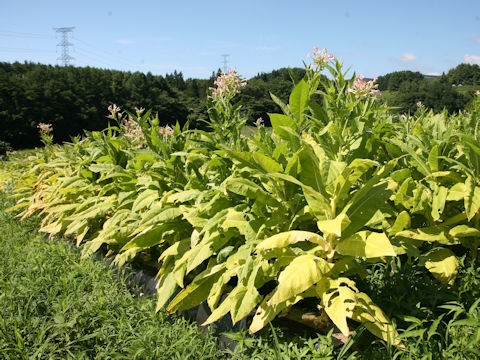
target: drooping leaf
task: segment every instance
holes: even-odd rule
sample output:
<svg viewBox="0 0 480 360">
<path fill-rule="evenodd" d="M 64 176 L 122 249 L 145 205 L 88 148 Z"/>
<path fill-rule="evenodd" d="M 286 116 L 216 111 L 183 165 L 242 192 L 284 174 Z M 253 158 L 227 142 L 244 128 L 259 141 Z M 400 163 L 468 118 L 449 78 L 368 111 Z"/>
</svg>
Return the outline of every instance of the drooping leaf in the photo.
<svg viewBox="0 0 480 360">
<path fill-rule="evenodd" d="M 159 282 L 157 292 L 158 295 L 156 308 L 155 312 L 158 312 L 168 301 L 171 298 L 178 286 L 173 274 L 170 272 Z"/>
<path fill-rule="evenodd" d="M 349 286 L 339 286 L 339 280 L 330 281 L 328 292 L 327 290 L 322 297 L 322 301 L 325 311 L 329 317 L 342 333 L 345 336 L 349 336 L 349 328 L 347 322 L 347 318 L 351 318 L 356 302 L 356 294 Z M 335 283 L 334 287 L 331 286 Z"/>
<path fill-rule="evenodd" d="M 396 346 L 400 346 L 401 342 L 398 334 L 390 321 L 382 310 L 364 293 L 356 293 L 356 305 L 352 315 L 352 319 L 361 323 L 374 335 L 382 339 L 391 343 Z"/>
<path fill-rule="evenodd" d="M 214 283 L 216 282 L 225 270 L 225 264 L 220 264 L 208 268 L 194 278 L 195 279 L 173 299 L 167 308 L 167 313 L 172 313 L 178 311 L 186 310 L 198 305 L 206 300 Z"/>
</svg>

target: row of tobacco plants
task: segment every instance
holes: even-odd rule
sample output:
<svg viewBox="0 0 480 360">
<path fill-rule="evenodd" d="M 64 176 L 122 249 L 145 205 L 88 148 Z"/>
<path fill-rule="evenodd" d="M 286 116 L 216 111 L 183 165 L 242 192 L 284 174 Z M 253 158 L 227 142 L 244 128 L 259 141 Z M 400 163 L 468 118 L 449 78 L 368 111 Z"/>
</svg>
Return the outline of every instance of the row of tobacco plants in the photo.
<svg viewBox="0 0 480 360">
<path fill-rule="evenodd" d="M 86 137 L 61 145 L 52 144 L 49 125 L 42 124 L 40 130 L 45 147 L 29 158 L 30 168 L 19 179 L 15 192 L 22 218 L 37 214 L 42 217 L 41 231 L 54 236 L 73 236 L 85 256 L 102 250 L 119 265 L 134 261 L 157 271 L 158 291 L 157 311 L 165 308 L 168 313 L 189 309 L 206 301 L 212 312 L 204 324 L 212 323 L 229 313 L 234 323 L 251 315 L 250 332 L 257 332 L 275 318 L 299 309 L 317 314 L 315 325 L 326 331 L 334 327 L 347 337 L 360 322 L 373 335 L 402 348 L 402 336 L 385 313 L 360 286 L 363 273 L 379 264 L 391 264 L 392 274 L 401 263 L 428 270 L 432 277 L 449 286 L 454 284 L 460 262 L 473 264 L 477 262 L 480 233 L 480 146 L 479 142 L 480 96 L 476 96 L 469 110 L 455 115 L 428 113 L 420 103 L 414 115 L 394 116 L 377 102 L 375 81 L 366 81 L 354 74 L 348 77 L 337 59 L 316 48 L 303 80 L 292 77 L 294 85 L 287 105 L 271 94 L 283 113 L 268 114 L 273 128 L 265 128 L 259 118 L 255 134 L 247 137 L 241 133 L 246 121 L 241 114 L 241 105 L 231 101 L 246 83 L 234 71 L 219 76 L 207 100 L 210 132 L 160 126 L 160 120 L 148 111 L 138 110 L 135 115 L 111 106 L 111 126 L 103 132 L 86 132 Z M 325 70 L 329 72 L 329 78 L 321 74 Z"/>
</svg>

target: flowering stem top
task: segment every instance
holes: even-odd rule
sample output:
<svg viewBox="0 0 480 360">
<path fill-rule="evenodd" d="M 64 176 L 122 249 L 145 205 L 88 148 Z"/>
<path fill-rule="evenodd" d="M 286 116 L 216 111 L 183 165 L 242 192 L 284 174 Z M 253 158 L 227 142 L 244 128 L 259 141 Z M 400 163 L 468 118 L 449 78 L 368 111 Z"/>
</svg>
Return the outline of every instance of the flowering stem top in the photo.
<svg viewBox="0 0 480 360">
<path fill-rule="evenodd" d="M 380 94 L 380 91 L 378 89 L 378 84 L 374 84 L 377 80 L 377 76 L 372 80 L 368 81 L 368 82 L 362 79 L 364 79 L 363 75 L 358 75 L 355 81 L 354 82 L 352 87 L 348 88 L 347 92 L 353 94 L 358 97 L 366 97 L 370 95 Z"/>
<path fill-rule="evenodd" d="M 315 70 L 320 71 L 324 69 L 325 65 L 326 65 L 330 62 L 334 62 L 335 58 L 331 53 L 327 55 L 327 50 L 328 49 L 324 48 L 320 51 L 318 47 L 316 45 L 313 49 L 313 56 L 309 54 L 307 56 L 312 58 L 313 62 L 310 66 L 312 69 L 315 68 Z"/>
<path fill-rule="evenodd" d="M 52 129 L 52 125 L 50 124 L 44 123 L 40 123 L 36 126 L 39 130 L 41 140 L 44 144 L 46 146 L 52 145 L 53 141 Z"/>
<path fill-rule="evenodd" d="M 245 87 L 247 83 L 245 79 L 240 78 L 240 77 L 236 71 L 229 70 L 227 73 L 223 73 L 219 76 L 217 78 L 214 83 L 217 87 L 209 89 L 212 91 L 211 96 L 214 101 L 217 100 L 223 99 L 228 102 L 231 99 L 237 94 L 239 93 L 241 89 Z"/>
</svg>

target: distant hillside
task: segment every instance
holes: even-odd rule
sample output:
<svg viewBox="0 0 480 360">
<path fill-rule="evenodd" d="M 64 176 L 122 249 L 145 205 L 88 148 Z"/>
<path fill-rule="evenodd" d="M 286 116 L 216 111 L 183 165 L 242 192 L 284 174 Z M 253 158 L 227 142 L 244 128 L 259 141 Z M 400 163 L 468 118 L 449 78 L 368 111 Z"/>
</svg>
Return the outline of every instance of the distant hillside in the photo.
<svg viewBox="0 0 480 360">
<path fill-rule="evenodd" d="M 430 82 L 432 82 L 439 78 L 441 76 L 439 75 L 423 75 L 426 80 Z"/>
</svg>

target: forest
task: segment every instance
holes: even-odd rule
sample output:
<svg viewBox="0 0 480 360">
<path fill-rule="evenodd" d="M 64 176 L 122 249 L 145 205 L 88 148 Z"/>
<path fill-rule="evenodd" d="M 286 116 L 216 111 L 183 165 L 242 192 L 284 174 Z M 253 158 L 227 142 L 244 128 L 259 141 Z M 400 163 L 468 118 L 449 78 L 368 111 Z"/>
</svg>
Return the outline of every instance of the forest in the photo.
<svg viewBox="0 0 480 360">
<path fill-rule="evenodd" d="M 35 147 L 40 145 L 37 126 L 40 122 L 53 124 L 55 142 L 69 141 L 72 136 L 82 135 L 84 130 L 102 130 L 108 126 L 108 105 L 116 104 L 125 110 L 134 112 L 136 107 L 150 109 L 159 117 L 161 125 L 173 125 L 177 122 L 182 126 L 188 122 L 190 128 L 205 129 L 207 116 L 206 100 L 207 92 L 220 72 L 213 72 L 209 79 L 185 79 L 180 71 L 165 76 L 85 67 L 43 65 L 32 63 L 10 63 L 0 62 L 0 123 L 3 130 L 0 135 L 0 146 L 3 150 Z M 405 71 L 390 73 L 377 78 L 382 101 L 398 113 L 414 113 L 419 102 L 438 113 L 446 108 L 451 114 L 464 109 L 474 93 L 480 86 L 480 69 L 478 65 L 461 64 L 434 80 L 417 72 Z M 246 87 L 234 101 L 242 103 L 242 108 L 251 126 L 260 117 L 269 125 L 268 113 L 281 111 L 269 94 L 273 93 L 285 103 L 292 88 L 291 75 L 286 67 L 269 73 L 261 73 L 249 80 Z M 293 67 L 292 74 L 298 78 L 302 78 L 306 70 Z"/>
</svg>

